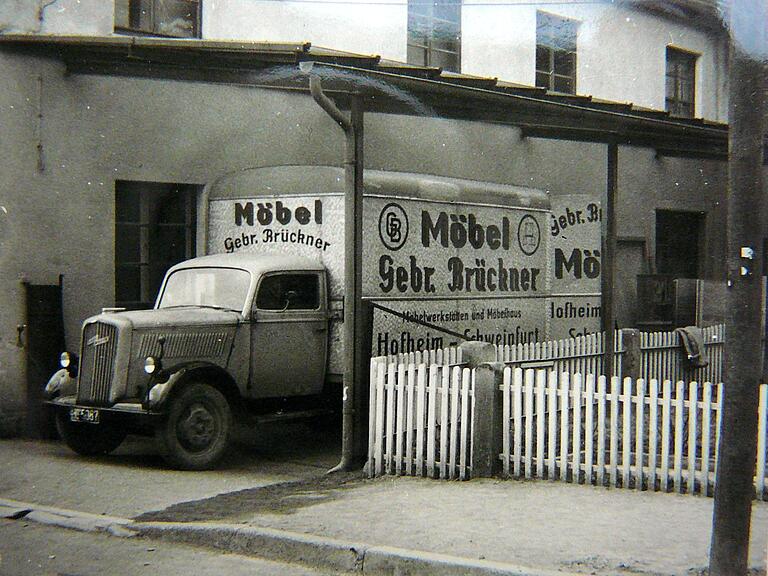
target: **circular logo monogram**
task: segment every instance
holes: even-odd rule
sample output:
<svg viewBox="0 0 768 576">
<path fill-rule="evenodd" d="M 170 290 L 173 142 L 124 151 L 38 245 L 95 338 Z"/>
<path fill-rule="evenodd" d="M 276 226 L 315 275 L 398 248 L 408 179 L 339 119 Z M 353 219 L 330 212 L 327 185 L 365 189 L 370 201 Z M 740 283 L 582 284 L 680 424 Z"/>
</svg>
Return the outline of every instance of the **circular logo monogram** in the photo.
<svg viewBox="0 0 768 576">
<path fill-rule="evenodd" d="M 518 229 L 518 243 L 523 253 L 529 256 L 534 254 L 539 248 L 541 238 L 539 225 L 535 218 L 530 215 L 525 215 L 521 220 Z"/>
<path fill-rule="evenodd" d="M 379 232 L 380 238 L 384 246 L 393 251 L 399 250 L 406 242 L 408 235 L 408 219 L 406 213 L 400 205 L 395 203 L 390 203 L 385 206 L 380 213 L 379 222 Z"/>
</svg>

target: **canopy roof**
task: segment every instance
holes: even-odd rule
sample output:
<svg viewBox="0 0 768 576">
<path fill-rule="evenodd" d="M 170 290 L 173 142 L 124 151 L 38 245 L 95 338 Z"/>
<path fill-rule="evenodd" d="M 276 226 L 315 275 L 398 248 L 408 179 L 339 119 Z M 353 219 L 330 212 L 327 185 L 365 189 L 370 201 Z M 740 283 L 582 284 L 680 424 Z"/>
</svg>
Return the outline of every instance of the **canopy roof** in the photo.
<svg viewBox="0 0 768 576">
<path fill-rule="evenodd" d="M 342 108 L 349 107 L 351 94 L 362 96 L 365 111 L 414 115 L 426 115 L 514 125 L 522 128 L 523 135 L 564 140 L 612 143 L 652 147 L 661 155 L 727 159 L 728 126 L 703 120 L 672 117 L 667 112 L 645 109 L 631 104 L 600 100 L 588 96 L 555 94 L 539 88 L 502 82 L 496 79 L 446 72 L 438 68 L 418 66 L 386 60 L 374 55 L 363 55 L 315 47 L 307 43 L 277 43 L 170 39 L 151 37 L 117 36 L 101 37 L 19 35 L 0 35 L 0 49 L 29 52 L 61 59 L 71 73 L 120 75 L 240 84 L 277 89 L 308 91 L 307 64 L 299 69 L 301 63 L 312 63 L 311 72 L 321 76 L 326 93 Z"/>
</svg>

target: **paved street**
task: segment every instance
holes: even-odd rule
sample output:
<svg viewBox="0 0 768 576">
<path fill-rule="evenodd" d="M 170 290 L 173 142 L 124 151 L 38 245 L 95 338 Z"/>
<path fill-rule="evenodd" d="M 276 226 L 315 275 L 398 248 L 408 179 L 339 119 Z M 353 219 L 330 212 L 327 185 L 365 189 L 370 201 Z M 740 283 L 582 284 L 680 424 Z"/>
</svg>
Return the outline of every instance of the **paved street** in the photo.
<svg viewBox="0 0 768 576">
<path fill-rule="evenodd" d="M 111 574 L 123 576 L 174 575 L 217 576 L 314 576 L 329 573 L 277 562 L 272 562 L 165 542 L 156 542 L 140 538 L 116 538 L 102 534 L 80 532 L 22 521 L 0 520 L 0 576 L 93 576 Z"/>
<path fill-rule="evenodd" d="M 115 453 L 105 457 L 89 459 L 74 454 L 63 443 L 56 441 L 0 440 L 0 462 L 4 463 L 0 481 L 0 497 L 98 514 L 132 517 L 183 502 L 209 498 L 218 494 L 322 475 L 339 461 L 338 436 L 334 429 L 318 433 L 305 424 L 294 423 L 268 426 L 258 431 L 239 430 L 234 447 L 216 471 L 188 472 L 169 469 L 160 457 L 152 439 L 130 437 Z"/>
</svg>

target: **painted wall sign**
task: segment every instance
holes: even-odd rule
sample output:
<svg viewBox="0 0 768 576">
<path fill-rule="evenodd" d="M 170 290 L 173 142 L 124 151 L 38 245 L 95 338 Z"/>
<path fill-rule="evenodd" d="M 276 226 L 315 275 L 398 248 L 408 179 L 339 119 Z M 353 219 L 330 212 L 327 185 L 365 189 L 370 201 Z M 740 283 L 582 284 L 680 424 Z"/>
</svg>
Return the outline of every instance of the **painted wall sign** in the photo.
<svg viewBox="0 0 768 576">
<path fill-rule="evenodd" d="M 548 228 L 552 269 L 552 297 L 548 302 L 548 316 L 550 323 L 550 338 L 557 339 L 573 337 L 599 331 L 601 327 L 601 231 L 602 211 L 600 205 L 593 197 L 585 195 L 552 195 L 551 199 L 552 211 Z"/>
<path fill-rule="evenodd" d="M 403 198 L 366 196 L 364 202 L 363 295 L 403 314 L 406 318 L 379 311 L 374 315 L 373 353 L 377 355 L 416 351 L 460 343 L 461 339 L 435 328 L 442 327 L 471 339 L 509 345 L 546 339 L 548 332 L 547 299 L 550 293 L 549 212 L 497 205 L 481 205 Z M 339 299 L 343 296 L 344 258 L 344 198 L 338 194 L 310 194 L 210 201 L 209 252 L 264 251 L 303 255 L 322 261 L 329 273 L 331 298 Z M 341 371 L 341 333 L 336 325 L 332 331 L 331 371 Z"/>
</svg>

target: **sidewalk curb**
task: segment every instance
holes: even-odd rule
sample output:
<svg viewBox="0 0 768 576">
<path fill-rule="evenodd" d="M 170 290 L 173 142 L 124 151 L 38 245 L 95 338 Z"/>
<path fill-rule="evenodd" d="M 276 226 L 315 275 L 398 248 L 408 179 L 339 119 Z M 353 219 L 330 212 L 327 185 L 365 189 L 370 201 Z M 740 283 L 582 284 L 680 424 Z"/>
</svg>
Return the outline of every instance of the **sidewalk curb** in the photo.
<svg viewBox="0 0 768 576">
<path fill-rule="evenodd" d="M 0 499 L 0 518 L 29 521 L 86 532 L 100 532 L 119 537 L 142 536 L 212 548 L 228 552 L 276 561 L 302 564 L 322 569 L 380 576 L 408 576 L 412 575 L 439 576 L 576 576 L 571 573 L 520 567 L 504 563 L 387 546 L 379 546 L 304 533 L 240 524 L 228 524 L 209 522 L 136 522 L 130 519 L 88 513 L 4 499 Z"/>
<path fill-rule="evenodd" d="M 276 561 L 300 563 L 325 569 L 374 575 L 397 576 L 419 575 L 452 576 L 466 575 L 483 576 L 570 576 L 565 572 L 525 568 L 504 563 L 466 558 L 387 546 L 376 546 L 314 535 L 254 526 L 208 523 L 191 523 L 149 522 L 132 524 L 129 528 L 144 536 L 210 547 L 222 550 Z"/>
<path fill-rule="evenodd" d="M 105 532 L 117 537 L 131 537 L 137 534 L 127 528 L 132 524 L 131 520 L 117 517 L 93 514 L 28 503 L 5 499 L 0 499 L 0 517 L 12 519 L 22 519 L 39 523 L 87 532 Z"/>
</svg>

